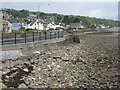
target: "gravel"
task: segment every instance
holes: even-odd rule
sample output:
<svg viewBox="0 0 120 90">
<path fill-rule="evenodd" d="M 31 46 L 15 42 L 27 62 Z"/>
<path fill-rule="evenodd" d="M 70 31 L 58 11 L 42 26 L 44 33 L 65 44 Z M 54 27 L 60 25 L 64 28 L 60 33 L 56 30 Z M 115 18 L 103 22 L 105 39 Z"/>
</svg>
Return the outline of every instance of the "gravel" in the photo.
<svg viewBox="0 0 120 90">
<path fill-rule="evenodd" d="M 118 82 L 118 76 L 119 78 L 117 63 L 118 65 L 118 37 L 116 34 L 112 34 L 108 35 L 104 34 L 97 35 L 91 34 L 86 34 L 84 35 L 80 35 L 80 43 L 73 43 L 68 46 L 58 50 L 52 50 L 48 52 L 41 54 L 38 53 L 33 56 L 29 57 L 23 57 L 13 61 L 9 59 L 9 65 L 14 62 L 14 65 L 11 67 L 21 67 L 25 63 L 29 63 L 33 68 L 33 69 L 30 74 L 23 78 L 24 82 L 25 83 L 20 84 L 19 87 L 23 86 L 27 88 L 83 88 L 81 89 L 88 88 L 119 88 L 120 86 Z M 7 67 L 2 68 L 4 73 L 5 73 L 12 69 Z M 6 61 L 4 64 L 8 63 L 8 61 Z"/>
</svg>

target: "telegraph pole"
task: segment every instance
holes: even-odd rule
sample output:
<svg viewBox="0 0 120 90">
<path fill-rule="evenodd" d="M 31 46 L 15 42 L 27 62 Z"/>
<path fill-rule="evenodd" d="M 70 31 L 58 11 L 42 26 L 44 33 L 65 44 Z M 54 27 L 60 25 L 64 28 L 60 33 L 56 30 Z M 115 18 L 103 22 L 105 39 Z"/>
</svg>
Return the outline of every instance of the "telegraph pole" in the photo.
<svg viewBox="0 0 120 90">
<path fill-rule="evenodd" d="M 39 37 L 39 3 L 38 5 L 38 14 L 37 18 L 38 30 L 37 28 L 38 35 Z"/>
<path fill-rule="evenodd" d="M 39 4 L 38 6 L 38 32 L 39 30 Z"/>
<path fill-rule="evenodd" d="M 39 15 L 40 17 L 39 12 L 39 3 L 38 5 L 38 18 L 37 16 L 38 22 L 38 34 L 39 32 L 39 28 L 40 30 L 39 23 L 40 22 Z M 49 5 L 51 4 L 46 4 Z"/>
</svg>

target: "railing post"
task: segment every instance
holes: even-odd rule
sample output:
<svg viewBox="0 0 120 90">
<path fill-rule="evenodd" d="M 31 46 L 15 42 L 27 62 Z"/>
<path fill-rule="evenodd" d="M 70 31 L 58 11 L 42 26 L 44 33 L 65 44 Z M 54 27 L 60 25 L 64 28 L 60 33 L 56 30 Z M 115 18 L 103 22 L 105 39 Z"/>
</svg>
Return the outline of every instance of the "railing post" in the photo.
<svg viewBox="0 0 120 90">
<path fill-rule="evenodd" d="M 58 32 L 58 39 L 59 37 L 59 30 Z"/>
<path fill-rule="evenodd" d="M 63 37 L 63 31 L 61 31 L 61 37 Z"/>
<path fill-rule="evenodd" d="M 3 32 L 2 35 L 2 46 L 4 41 L 3 40 Z"/>
<path fill-rule="evenodd" d="M 25 34 L 25 44 L 26 42 L 26 32 Z"/>
<path fill-rule="evenodd" d="M 33 33 L 33 43 L 34 41 L 34 31 Z"/>
<path fill-rule="evenodd" d="M 51 38 L 51 30 L 50 32 L 50 40 Z"/>
<path fill-rule="evenodd" d="M 39 32 L 39 40 L 41 40 L 41 32 Z"/>
<path fill-rule="evenodd" d="M 56 37 L 56 31 L 55 33 L 55 39 Z"/>
<path fill-rule="evenodd" d="M 45 41 L 46 39 L 46 31 L 45 33 Z"/>
<path fill-rule="evenodd" d="M 15 34 L 15 45 L 16 43 L 16 32 Z"/>
</svg>

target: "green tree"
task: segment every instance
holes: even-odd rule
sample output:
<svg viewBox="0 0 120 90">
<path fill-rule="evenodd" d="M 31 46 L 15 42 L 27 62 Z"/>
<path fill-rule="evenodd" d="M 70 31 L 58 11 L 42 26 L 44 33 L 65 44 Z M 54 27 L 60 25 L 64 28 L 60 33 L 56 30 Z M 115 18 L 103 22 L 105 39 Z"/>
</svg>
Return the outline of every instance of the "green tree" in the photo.
<svg viewBox="0 0 120 90">
<path fill-rule="evenodd" d="M 67 15 L 65 16 L 64 17 L 62 21 L 64 23 L 68 25 L 70 24 L 70 20 L 68 16 Z"/>
<path fill-rule="evenodd" d="M 73 23 L 79 23 L 80 21 L 80 19 L 79 18 L 75 18 L 73 21 Z"/>
</svg>

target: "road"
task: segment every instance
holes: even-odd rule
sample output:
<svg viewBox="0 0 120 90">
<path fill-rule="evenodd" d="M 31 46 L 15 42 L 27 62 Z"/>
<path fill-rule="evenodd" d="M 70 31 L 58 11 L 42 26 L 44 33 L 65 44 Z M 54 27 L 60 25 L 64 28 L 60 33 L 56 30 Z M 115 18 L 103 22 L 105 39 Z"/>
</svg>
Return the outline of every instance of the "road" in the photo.
<svg viewBox="0 0 120 90">
<path fill-rule="evenodd" d="M 65 35 L 69 33 L 65 31 L 58 31 L 60 32 L 57 31 L 53 32 L 52 32 L 50 36 L 50 33 L 46 33 L 46 37 L 45 34 L 41 35 L 41 37 L 37 36 L 34 36 L 34 39 L 33 36 L 29 37 L 24 38 L 26 37 L 20 38 L 16 38 L 16 40 L 15 42 L 15 38 L 5 39 L 3 39 L 3 45 L 16 44 L 25 43 L 38 41 L 43 40 L 53 39 L 57 38 L 61 38 Z M 2 46 L 2 40 L 0 43 Z"/>
</svg>

